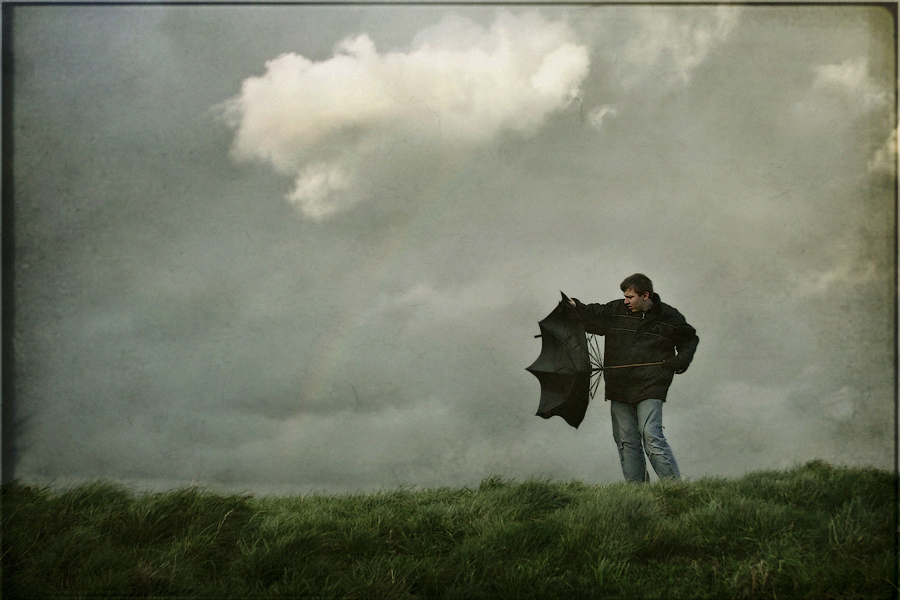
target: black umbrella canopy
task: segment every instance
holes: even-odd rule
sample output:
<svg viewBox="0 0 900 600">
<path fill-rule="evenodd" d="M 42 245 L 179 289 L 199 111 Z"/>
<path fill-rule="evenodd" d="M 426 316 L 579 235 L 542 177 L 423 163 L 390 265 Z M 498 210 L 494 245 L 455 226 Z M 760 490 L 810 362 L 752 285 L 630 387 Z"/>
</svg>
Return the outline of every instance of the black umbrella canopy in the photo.
<svg viewBox="0 0 900 600">
<path fill-rule="evenodd" d="M 538 323 L 541 332 L 542 346 L 541 353 L 534 363 L 527 368 L 541 383 L 541 395 L 537 416 L 545 418 L 560 416 L 571 426 L 577 428 L 584 418 L 591 394 L 591 375 L 593 370 L 589 352 L 587 337 L 582 322 L 570 304 L 568 298 L 562 293 L 562 300 L 550 314 Z"/>
</svg>

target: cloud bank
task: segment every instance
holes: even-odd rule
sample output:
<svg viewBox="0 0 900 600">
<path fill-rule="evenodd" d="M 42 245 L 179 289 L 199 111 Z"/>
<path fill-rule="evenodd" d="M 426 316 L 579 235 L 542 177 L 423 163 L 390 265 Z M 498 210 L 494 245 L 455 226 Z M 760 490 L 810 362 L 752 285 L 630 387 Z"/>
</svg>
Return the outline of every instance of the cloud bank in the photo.
<svg viewBox="0 0 900 600">
<path fill-rule="evenodd" d="M 550 114 L 567 106 L 576 96 L 589 68 L 588 52 L 565 22 L 549 22 L 535 12 L 516 16 L 503 12 L 488 29 L 457 15 L 446 17 L 437 25 L 419 32 L 409 51 L 379 51 L 366 33 L 343 41 L 330 59 L 318 63 L 292 52 L 266 62 L 266 74 L 244 80 L 240 94 L 221 106 L 235 133 L 232 155 L 240 161 L 260 161 L 296 178 L 288 198 L 307 218 L 324 219 L 370 196 L 361 180 L 372 181 L 366 165 L 400 148 L 416 147 L 407 157 L 438 144 L 483 145 L 505 130 L 531 136 Z"/>
<path fill-rule="evenodd" d="M 441 17 L 442 7 L 172 7 L 148 13 L 73 6 L 17 8 L 15 90 L 16 242 L 15 323 L 16 474 L 43 483 L 98 477 L 129 481 L 143 488 L 191 483 L 280 492 L 376 490 L 384 486 L 472 486 L 492 474 L 608 483 L 622 480 L 607 405 L 597 398 L 579 429 L 534 417 L 540 385 L 525 369 L 540 352 L 537 322 L 553 308 L 560 290 L 588 301 L 610 301 L 627 273 L 643 271 L 701 333 L 698 360 L 671 389 L 666 430 L 686 477 L 729 476 L 818 458 L 843 463 L 892 466 L 896 284 L 896 150 L 894 25 L 883 7 L 754 8 L 597 6 L 524 8 L 544 15 L 499 16 L 493 7 L 453 7 L 473 20 Z M 229 97 L 223 108 L 234 130 L 217 130 L 201 117 Z M 228 150 L 259 169 L 222 160 Z"/>
</svg>

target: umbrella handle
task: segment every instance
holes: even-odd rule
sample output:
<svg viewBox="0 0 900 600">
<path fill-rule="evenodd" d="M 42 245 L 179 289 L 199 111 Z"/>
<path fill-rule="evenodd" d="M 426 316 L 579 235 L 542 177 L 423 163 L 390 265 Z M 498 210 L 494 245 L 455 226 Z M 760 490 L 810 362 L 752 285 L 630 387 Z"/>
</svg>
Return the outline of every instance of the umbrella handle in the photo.
<svg viewBox="0 0 900 600">
<path fill-rule="evenodd" d="M 651 362 L 647 363 L 633 364 L 624 365 L 620 365 L 601 367 L 594 369 L 597 370 L 604 370 L 620 368 L 633 367 L 645 366 L 658 365 L 665 364 L 662 362 Z"/>
</svg>

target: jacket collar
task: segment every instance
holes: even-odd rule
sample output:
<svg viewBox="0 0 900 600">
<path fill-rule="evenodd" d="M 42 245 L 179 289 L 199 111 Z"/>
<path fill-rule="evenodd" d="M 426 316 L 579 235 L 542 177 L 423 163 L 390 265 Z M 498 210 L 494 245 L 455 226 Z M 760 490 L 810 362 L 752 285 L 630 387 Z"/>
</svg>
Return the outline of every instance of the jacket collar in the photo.
<svg viewBox="0 0 900 600">
<path fill-rule="evenodd" d="M 657 317 L 660 313 L 661 309 L 661 300 L 659 295 L 654 292 L 651 298 L 652 300 L 652 305 L 650 309 L 642 314 L 642 319 L 653 319 Z"/>
</svg>

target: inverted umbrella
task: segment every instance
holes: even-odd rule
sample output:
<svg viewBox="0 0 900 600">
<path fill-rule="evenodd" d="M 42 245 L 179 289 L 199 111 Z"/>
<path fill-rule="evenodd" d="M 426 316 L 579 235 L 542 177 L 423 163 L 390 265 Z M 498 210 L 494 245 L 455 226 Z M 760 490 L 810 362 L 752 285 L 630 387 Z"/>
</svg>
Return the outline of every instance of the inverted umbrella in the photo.
<svg viewBox="0 0 900 600">
<path fill-rule="evenodd" d="M 539 380 L 541 387 L 540 405 L 536 414 L 544 418 L 560 416 L 570 425 L 577 428 L 584 418 L 590 398 L 597 387 L 601 366 L 598 358 L 593 363 L 587 337 L 581 320 L 569 303 L 569 299 L 561 291 L 562 299 L 554 310 L 538 323 L 542 342 L 542 348 L 539 357 L 526 369 Z M 597 375 L 592 386 L 591 379 L 593 374 Z"/>
</svg>

